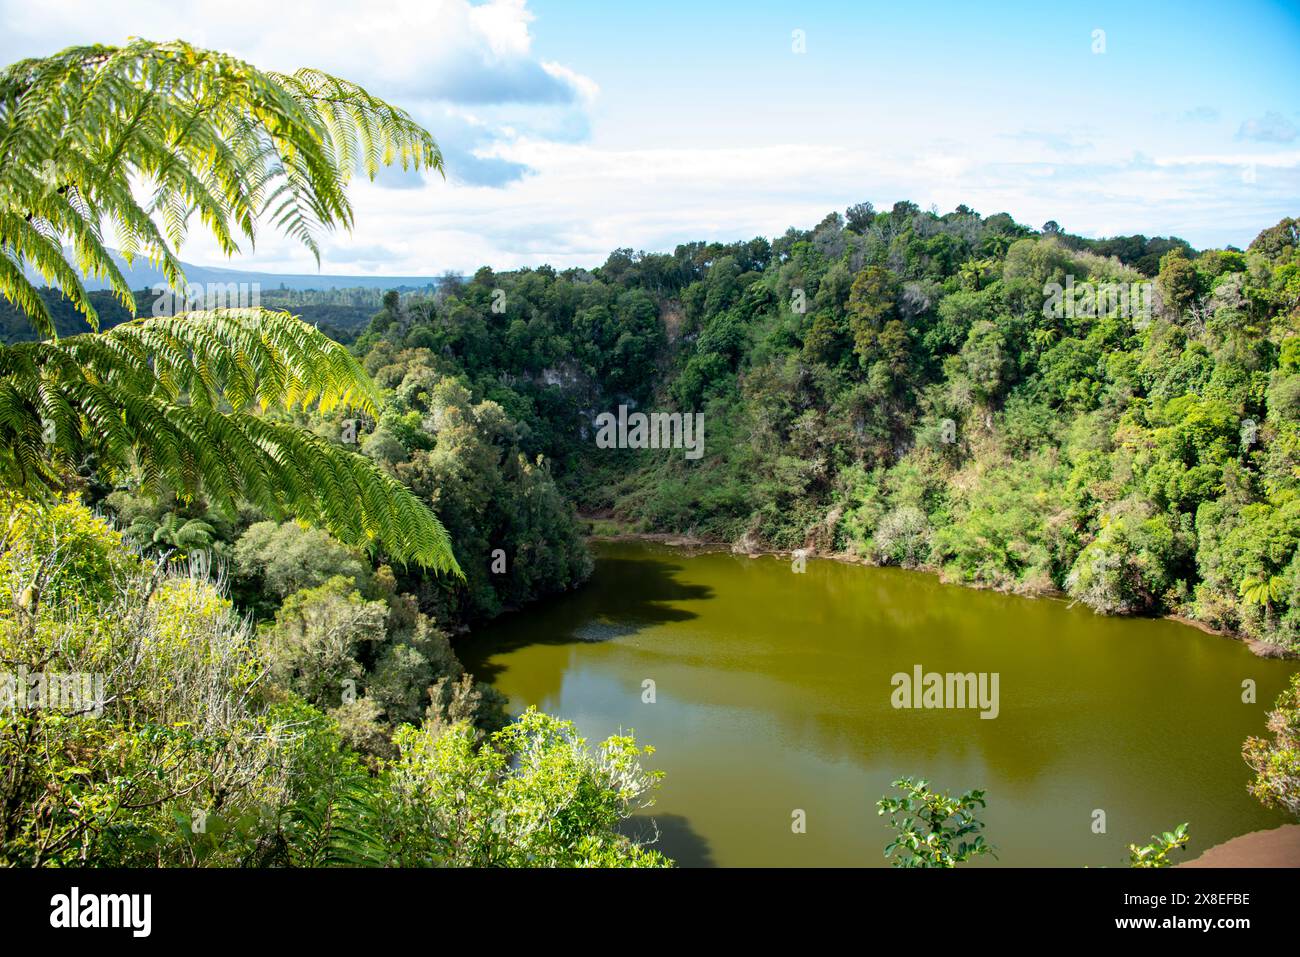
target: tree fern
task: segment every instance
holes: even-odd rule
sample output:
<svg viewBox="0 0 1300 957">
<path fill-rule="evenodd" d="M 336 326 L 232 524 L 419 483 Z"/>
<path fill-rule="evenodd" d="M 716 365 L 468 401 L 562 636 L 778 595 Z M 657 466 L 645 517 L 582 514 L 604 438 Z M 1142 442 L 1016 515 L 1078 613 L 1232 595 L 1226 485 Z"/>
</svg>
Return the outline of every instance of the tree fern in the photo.
<svg viewBox="0 0 1300 957">
<path fill-rule="evenodd" d="M 136 519 L 126 530 L 126 534 L 140 544 L 178 552 L 185 555 L 191 551 L 203 551 L 211 546 L 216 533 L 212 525 L 198 518 L 184 519 L 172 511 L 164 515 L 157 523 L 143 516 Z"/>
<path fill-rule="evenodd" d="M 1284 596 L 1286 582 L 1282 576 L 1275 575 L 1271 576 L 1264 572 L 1245 577 L 1239 587 L 1239 595 L 1248 604 L 1257 604 L 1269 609 L 1272 603 L 1279 600 Z"/>
<path fill-rule="evenodd" d="M 61 239 L 69 240 L 81 272 L 108 280 L 127 309 L 135 307 L 130 288 L 104 245 L 102 225 L 111 224 L 127 262 L 144 255 L 176 286 L 184 279 L 176 253 L 196 212 L 228 255 L 238 251 L 237 235 L 253 242 L 259 219 L 304 242 L 318 257 L 317 234 L 323 228 L 352 225 L 353 212 L 344 187 L 358 167 L 373 179 L 382 163 L 442 170 L 442 156 L 431 136 L 405 113 L 344 80 L 309 68 L 290 75 L 262 71 L 234 57 L 181 42 L 157 43 L 139 40 L 121 47 L 74 47 L 48 58 L 23 60 L 0 72 L 0 216 L 0 292 L 25 311 L 40 335 L 54 336 L 51 316 L 22 269 L 27 264 L 58 285 L 93 325 L 97 319 L 76 269 L 64 258 Z M 139 201 L 132 184 L 145 183 L 148 197 Z"/>
<path fill-rule="evenodd" d="M 363 773 L 343 780 L 331 779 L 329 786 L 310 802 L 301 802 L 289 811 L 297 832 L 292 864 L 299 867 L 382 867 L 389 864 L 391 855 L 385 843 L 379 801 L 374 782 Z"/>
<path fill-rule="evenodd" d="M 36 343 L 20 343 L 0 349 L 0 482 L 16 488 L 58 488 L 64 470 L 90 457 L 110 482 L 139 474 L 146 492 L 190 497 L 202 491 L 217 509 L 230 513 L 244 499 L 277 518 L 291 513 L 323 525 L 351 544 L 383 546 L 394 558 L 446 571 L 458 571 L 443 528 L 435 516 L 400 484 L 367 459 L 295 426 L 274 421 L 261 414 L 271 408 L 333 407 L 341 402 L 374 414 L 379 401 L 374 388 L 347 350 L 289 315 L 253 309 L 136 320 L 105 332 Z"/>
<path fill-rule="evenodd" d="M 102 227 L 109 224 L 128 263 L 139 255 L 160 266 L 173 287 L 184 281 L 176 251 L 196 212 L 227 254 L 237 252 L 236 235 L 253 242 L 259 220 L 301 240 L 315 252 L 318 230 L 353 223 L 345 186 L 357 168 L 372 177 L 385 162 L 441 170 L 442 157 L 431 136 L 402 111 L 345 81 L 311 69 L 288 75 L 261 71 L 235 58 L 180 42 L 156 43 L 140 40 L 121 47 L 75 47 L 45 59 L 24 60 L 0 72 L 0 294 L 26 313 L 42 341 L 0 347 L 0 482 L 31 491 L 59 488 L 73 469 L 88 461 L 112 481 L 138 474 L 147 491 L 205 495 L 226 512 L 243 498 L 276 517 L 292 514 L 324 525 L 350 543 L 381 546 L 394 558 L 460 574 L 444 529 L 432 512 L 368 459 L 263 414 L 269 411 L 345 406 L 376 414 L 379 393 L 348 351 L 290 315 L 258 309 L 203 312 L 134 321 L 105 332 L 58 338 L 47 307 L 25 272 L 29 266 L 58 286 L 95 329 L 98 321 L 80 276 L 106 277 L 128 310 L 136 306 L 128 284 L 104 244 Z M 64 257 L 63 242 L 70 243 L 75 264 Z M 140 182 L 149 198 L 136 199 Z"/>
</svg>

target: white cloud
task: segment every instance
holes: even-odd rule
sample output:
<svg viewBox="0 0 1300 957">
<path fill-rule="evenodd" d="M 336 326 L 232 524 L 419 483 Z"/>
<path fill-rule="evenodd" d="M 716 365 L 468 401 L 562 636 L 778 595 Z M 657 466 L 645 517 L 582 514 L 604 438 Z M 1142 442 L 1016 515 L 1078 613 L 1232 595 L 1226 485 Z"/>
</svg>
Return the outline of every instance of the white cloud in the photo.
<svg viewBox="0 0 1300 957">
<path fill-rule="evenodd" d="M 729 111 L 724 134 L 716 134 L 717 114 L 674 117 L 677 142 L 705 144 L 669 148 L 628 122 L 622 104 L 604 103 L 604 113 L 592 109 L 601 89 L 577 64 L 557 63 L 535 48 L 526 0 L 439 0 L 359 6 L 342 0 L 174 0 L 148 0 L 110 7 L 88 0 L 66 0 L 54 8 L 1 0 L 0 62 L 47 53 L 77 42 L 118 42 L 133 34 L 158 38 L 183 37 L 279 70 L 314 65 L 357 81 L 409 109 L 432 129 L 445 150 L 449 179 L 385 176 L 378 185 L 358 180 L 352 189 L 356 231 L 324 237 L 323 272 L 422 275 L 492 266 L 597 264 L 616 246 L 668 251 L 681 241 L 780 235 L 788 226 L 811 227 L 827 212 L 867 199 L 885 207 L 902 198 L 948 210 L 963 202 L 987 215 L 1004 211 L 1033 226 L 1052 218 L 1083 235 L 1178 232 L 1197 245 L 1248 242 L 1258 230 L 1293 212 L 1300 186 L 1300 151 L 1253 154 L 1239 141 L 1216 154 L 1218 140 L 1151 140 L 1166 144 L 1157 158 L 1131 153 L 1134 137 L 1075 123 L 1063 132 L 1037 120 L 1008 119 L 1002 131 L 973 115 L 970 129 L 908 110 L 905 95 L 883 100 L 891 111 L 874 121 L 847 125 L 835 110 L 801 114 L 797 125 Z M 300 272 L 317 269 L 309 253 L 287 239 L 264 231 L 256 253 L 237 264 L 246 268 Z M 182 255 L 193 262 L 220 266 L 224 260 L 197 226 Z M 616 117 L 622 137 L 591 136 L 591 116 Z M 773 142 L 792 134 L 807 137 L 802 143 Z"/>
<path fill-rule="evenodd" d="M 372 86 L 383 96 L 459 102 L 543 102 L 592 96 L 596 83 L 567 67 L 544 66 L 533 54 L 529 24 L 534 20 L 524 0 L 492 0 L 476 5 L 464 0 L 379 0 L 362 5 L 344 0 L 281 0 L 270 7 L 264 0 L 141 0 L 129 3 L 106 3 L 101 0 L 62 0 L 56 5 L 35 5 L 19 0 L 0 0 L 6 31 L 0 38 L 0 56 L 6 63 L 21 57 L 47 54 L 75 43 L 119 43 L 134 35 L 157 39 L 181 38 L 234 53 L 258 65 L 287 71 L 309 64 Z"/>
<path fill-rule="evenodd" d="M 1250 139 L 1262 142 L 1287 143 L 1294 141 L 1300 133 L 1300 128 L 1277 111 L 1269 111 L 1259 118 L 1249 119 L 1242 124 L 1238 132 L 1238 139 Z"/>
<path fill-rule="evenodd" d="M 783 233 L 787 227 L 810 228 L 828 212 L 868 198 L 882 208 L 904 198 L 945 211 L 964 202 L 986 215 L 1005 211 L 1033 226 L 1055 218 L 1066 229 L 1088 235 L 1179 233 L 1196 245 L 1248 242 L 1262 228 L 1276 221 L 1300 189 L 1300 156 L 1258 167 L 1255 182 L 1244 182 L 1240 156 L 1167 157 L 1155 160 L 1139 156 L 1107 163 L 1031 159 L 1003 162 L 936 151 L 922 154 L 890 153 L 825 144 L 790 144 L 751 148 L 604 149 L 594 146 L 522 138 L 494 146 L 482 158 L 526 166 L 531 172 L 500 190 L 430 182 L 421 189 L 400 192 L 358 183 L 353 194 L 359 214 L 354 235 L 327 243 L 324 272 L 408 275 L 436 274 L 448 269 L 469 272 L 485 263 L 501 269 L 529 265 L 597 265 L 617 246 L 669 252 L 677 243 L 694 239 L 730 240 Z M 309 257 L 284 239 L 268 237 L 258 248 L 263 267 L 303 273 L 315 269 Z M 379 262 L 368 252 L 382 245 L 392 257 Z"/>
<path fill-rule="evenodd" d="M 1157 166 L 1225 166 L 1240 167 L 1252 165 L 1261 167 L 1294 168 L 1300 166 L 1300 151 L 1275 153 L 1196 154 L 1184 156 L 1174 156 L 1158 158 L 1153 161 Z"/>
<path fill-rule="evenodd" d="M 108 5 L 101 0 L 62 0 L 57 6 L 37 7 L 19 0 L 0 0 L 0 12 L 7 29 L 0 37 L 0 62 L 47 54 L 77 43 L 120 43 L 135 35 L 161 40 L 179 37 L 199 45 L 228 51 L 259 66 L 288 72 L 308 64 L 350 79 L 400 105 L 438 133 L 440 144 L 460 181 L 497 186 L 522 174 L 523 167 L 477 161 L 474 154 L 508 132 L 503 127 L 507 118 L 524 129 L 569 137 L 586 134 L 586 112 L 599 91 L 596 82 L 569 66 L 539 59 L 532 50 L 531 15 L 524 0 L 493 0 L 475 5 L 465 0 L 415 0 L 369 3 L 363 7 L 343 0 L 279 0 L 271 10 L 263 0 L 142 0 Z M 467 124 L 456 116 L 457 108 L 467 104 L 496 114 Z"/>
<path fill-rule="evenodd" d="M 551 61 L 543 61 L 540 66 L 550 75 L 573 88 L 583 100 L 589 103 L 595 99 L 599 91 L 599 86 L 594 80 L 579 73 L 560 63 Z"/>
</svg>

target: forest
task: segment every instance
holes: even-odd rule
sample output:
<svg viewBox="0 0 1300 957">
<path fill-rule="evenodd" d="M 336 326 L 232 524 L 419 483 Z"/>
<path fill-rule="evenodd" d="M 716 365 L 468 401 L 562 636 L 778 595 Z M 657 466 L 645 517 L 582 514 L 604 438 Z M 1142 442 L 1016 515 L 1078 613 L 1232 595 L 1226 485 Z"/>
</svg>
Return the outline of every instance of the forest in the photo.
<svg viewBox="0 0 1300 957">
<path fill-rule="evenodd" d="M 1194 249 L 1177 238 L 1090 239 L 996 215 L 860 203 L 772 239 L 687 243 L 660 254 L 617 249 L 598 268 L 526 269 L 445 278 L 430 296 L 389 292 L 358 336 L 266 307 L 156 315 L 118 273 L 99 227 L 101 219 L 181 284 L 176 250 L 196 213 L 231 254 L 270 209 L 275 227 L 313 248 L 318 227 L 351 223 L 347 180 L 391 162 L 440 173 L 438 144 L 403 111 L 340 79 L 311 70 L 279 75 L 185 43 L 75 48 L 0 71 L 0 142 L 15 160 L 0 173 L 0 289 L 9 304 L 0 370 L 0 863 L 25 866 L 668 866 L 672 861 L 626 826 L 660 785 L 649 747 L 622 731 L 590 746 L 572 723 L 531 709 L 512 717 L 501 694 L 466 671 L 457 652 L 483 622 L 581 586 L 591 573 L 590 531 L 672 532 L 746 551 L 806 552 L 935 572 L 951 583 L 1071 599 L 1103 615 L 1177 616 L 1287 655 L 1300 646 L 1300 220 L 1266 226 L 1246 249 Z M 1297 812 L 1296 690 L 1245 749 L 1260 800 Z M 607 447 L 595 425 L 622 407 L 701 418 L 700 454 Z M 965 815 L 982 791 L 955 802 L 902 778 L 908 798 L 880 809 L 907 812 L 913 799 Z M 157 184 L 146 209 L 129 187 L 140 170 Z M 112 292 L 86 293 L 79 275 L 107 275 Z"/>
<path fill-rule="evenodd" d="M 615 250 L 599 269 L 479 272 L 424 301 L 390 299 L 353 347 L 370 373 L 402 395 L 415 388 L 402 371 L 413 363 L 456 379 L 475 398 L 496 403 L 517 425 L 517 443 L 527 458 L 543 457 L 558 487 L 583 515 L 609 517 L 635 531 L 684 533 L 757 551 L 802 549 L 936 571 L 947 581 L 1031 594 L 1064 593 L 1105 615 L 1175 615 L 1294 651 L 1300 632 L 1300 223 L 1291 218 L 1263 230 L 1247 249 L 1195 250 L 1182 240 L 1133 236 L 1091 240 L 961 208 L 943 215 L 901 201 L 885 212 L 864 203 L 773 240 L 680 245 L 670 255 Z M 703 458 L 631 455 L 597 447 L 593 421 L 621 405 L 703 413 L 709 436 Z M 419 446 L 408 425 L 428 408 L 397 401 L 363 441 L 399 475 Z M 1085 294 L 1119 288 L 1134 295 Z"/>
</svg>

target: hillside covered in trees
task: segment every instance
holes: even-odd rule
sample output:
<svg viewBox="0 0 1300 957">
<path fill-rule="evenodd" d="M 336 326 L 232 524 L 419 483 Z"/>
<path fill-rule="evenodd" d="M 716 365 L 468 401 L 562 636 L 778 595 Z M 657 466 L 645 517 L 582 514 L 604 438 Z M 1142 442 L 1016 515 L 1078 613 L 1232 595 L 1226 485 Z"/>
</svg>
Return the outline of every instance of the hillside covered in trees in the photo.
<svg viewBox="0 0 1300 957">
<path fill-rule="evenodd" d="M 773 240 L 679 246 L 671 255 L 615 251 L 599 269 L 480 271 L 425 298 L 392 294 L 350 348 L 381 398 L 373 413 L 347 405 L 277 404 L 265 418 L 328 448 L 355 451 L 439 517 L 461 575 L 401 559 L 376 540 L 368 548 L 243 499 L 232 512 L 210 494 L 81 461 L 68 500 L 4 498 L 4 624 L 11 658 L 37 668 L 56 637 L 64 671 L 115 676 L 119 691 L 106 722 L 33 722 L 42 738 L 3 737 L 0 756 L 21 772 L 0 800 L 9 863 L 664 865 L 663 855 L 621 833 L 620 821 L 650 802 L 657 780 L 632 737 L 613 736 L 592 751 L 569 724 L 534 712 L 510 723 L 502 694 L 467 672 L 456 649 L 477 623 L 581 585 L 592 571 L 580 514 L 639 531 L 681 532 L 751 550 L 809 550 L 934 571 L 954 582 L 1031 594 L 1064 593 L 1104 614 L 1181 615 L 1294 652 L 1300 638 L 1300 232 L 1294 219 L 1262 231 L 1246 250 L 1195 250 L 1177 239 L 1089 240 L 963 209 L 942 216 L 901 202 L 885 213 L 864 204 Z M 619 408 L 704 414 L 704 451 L 600 447 L 595 420 Z M 1254 740 L 1249 759 L 1265 802 L 1293 801 L 1285 754 Z M 159 733 L 182 716 L 196 726 Z"/>
<path fill-rule="evenodd" d="M 805 549 L 936 571 L 953 582 L 1030 593 L 1063 592 L 1105 614 L 1175 614 L 1294 650 L 1300 640 L 1300 225 L 1292 218 L 1263 230 L 1247 249 L 1195 250 L 1181 240 L 1132 236 L 1092 241 L 1065 233 L 1054 222 L 1033 230 L 1002 214 L 984 217 L 964 206 L 942 216 L 903 201 L 884 211 L 863 203 L 773 240 L 680 245 L 671 255 L 616 250 L 599 269 L 480 271 L 423 301 L 391 297 L 352 348 L 394 400 L 362 438 L 362 448 L 418 490 L 422 473 L 453 439 L 420 424 L 446 416 L 512 424 L 490 442 L 509 470 L 542 470 L 583 513 L 618 518 L 637 530 L 688 533 L 749 548 Z M 598 449 L 593 420 L 618 407 L 705 413 L 705 453 L 694 461 L 675 451 Z M 486 563 L 497 520 L 473 535 L 453 534 L 467 568 Z M 515 602 L 499 584 L 467 606 L 486 613 Z M 556 547 L 556 525 L 521 547 L 546 553 Z"/>
</svg>

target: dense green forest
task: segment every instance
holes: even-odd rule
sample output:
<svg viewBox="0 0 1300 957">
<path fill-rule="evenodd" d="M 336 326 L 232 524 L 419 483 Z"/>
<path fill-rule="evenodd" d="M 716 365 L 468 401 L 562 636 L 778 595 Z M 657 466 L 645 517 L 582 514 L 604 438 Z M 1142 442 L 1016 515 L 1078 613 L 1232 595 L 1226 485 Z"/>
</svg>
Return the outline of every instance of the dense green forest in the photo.
<svg viewBox="0 0 1300 957">
<path fill-rule="evenodd" d="M 94 743 L 76 721 L 61 725 L 29 786 L 49 790 L 39 812 L 7 823 L 10 861 L 308 864 L 664 864 L 662 856 L 620 834 L 619 821 L 649 800 L 655 781 L 632 738 L 612 737 L 593 754 L 569 725 L 537 713 L 511 724 L 496 691 L 466 673 L 454 650 L 478 622 L 581 584 L 591 571 L 580 514 L 601 516 L 631 530 L 682 532 L 748 549 L 806 549 L 937 571 L 954 582 L 1034 593 L 1063 591 L 1105 614 L 1178 614 L 1294 650 L 1300 625 L 1300 235 L 1293 219 L 1263 231 L 1247 250 L 1193 250 L 1177 239 L 1088 240 L 962 209 L 942 217 L 902 202 L 886 213 L 864 204 L 773 241 L 682 245 L 672 255 L 615 251 L 599 269 L 481 271 L 426 298 L 389 293 L 352 350 L 383 395 L 378 414 L 305 406 L 272 414 L 330 444 L 355 449 L 429 505 L 445 525 L 463 578 L 403 563 L 247 503 L 231 514 L 200 495 L 165 493 L 84 471 L 79 504 L 7 503 L 6 581 L 21 581 L 61 557 L 26 636 L 40 648 L 47 630 L 76 622 L 62 654 L 78 673 L 117 673 L 141 650 L 139 638 L 102 631 L 116 621 L 146 630 L 152 673 L 182 675 L 162 691 L 142 679 L 130 687 L 132 721 Z M 705 413 L 705 454 L 597 447 L 593 421 L 616 406 Z M 1260 799 L 1285 807 L 1294 802 L 1285 741 L 1250 743 Z M 207 730 L 158 740 L 158 724 L 198 709 Z M 541 839 L 537 827 L 567 805 L 575 839 Z M 470 778 L 485 782 L 469 807 L 447 788 Z M 209 797 L 152 804 L 144 798 L 197 788 Z M 94 813 L 69 818 L 59 808 L 74 792 Z M 301 729 L 268 751 L 265 736 L 290 727 Z M 149 809 L 126 814 L 119 787 Z M 215 677 L 198 663 L 213 654 L 226 663 Z M 129 764 L 116 776 L 99 765 L 117 755 Z M 159 782 L 142 771 L 175 756 Z M 512 756 L 526 752 L 539 761 L 521 773 Z M 577 778 L 590 802 L 568 805 Z M 23 609 L 24 595 L 6 595 L 0 605 Z M 241 686 L 262 670 L 256 695 Z"/>
<path fill-rule="evenodd" d="M 773 240 L 680 245 L 671 255 L 616 250 L 598 269 L 480 271 L 424 296 L 387 292 L 363 332 L 308 323 L 266 305 L 155 315 L 148 295 L 131 290 L 100 234 L 106 222 L 181 288 L 179 248 L 194 210 L 232 256 L 272 207 L 275 227 L 319 253 L 318 228 L 352 224 L 348 178 L 388 163 L 442 172 L 440 148 L 409 115 L 349 82 L 310 69 L 281 75 L 187 43 L 136 40 L 122 47 L 77 47 L 0 70 L 0 137 L 13 159 L 0 172 L 0 332 L 0 865 L 137 865 L 662 866 L 671 862 L 625 826 L 660 781 L 631 733 L 589 746 L 571 723 L 531 710 L 511 721 L 501 695 L 466 671 L 458 651 L 480 622 L 581 585 L 592 572 L 583 516 L 759 549 L 801 549 L 937 571 L 953 582 L 1031 593 L 1062 592 L 1104 614 L 1178 614 L 1288 652 L 1300 642 L 1300 225 L 1291 218 L 1261 232 L 1246 250 L 1195 250 L 1177 239 L 1086 239 L 960 208 L 943 216 L 901 201 L 885 212 L 864 203 Z M 1296 685 L 1246 752 L 1260 800 L 1296 811 Z M 610 448 L 599 439 L 601 418 L 629 409 L 703 416 L 703 448 Z M 982 807 L 981 791 L 951 799 L 923 785 L 879 810 Z M 325 296 L 279 305 L 371 311 L 365 302 Z M 107 276 L 112 293 L 86 292 L 80 275 Z M 147 210 L 132 189 L 144 171 L 153 179 Z M 27 265 L 64 291 L 36 288 Z"/>
<path fill-rule="evenodd" d="M 542 457 L 562 492 L 585 513 L 612 516 L 641 531 L 674 531 L 753 548 L 805 549 L 937 571 L 950 581 L 1029 593 L 1063 592 L 1106 614 L 1175 614 L 1291 649 L 1300 640 L 1300 232 L 1292 218 L 1262 231 L 1246 250 L 1195 250 L 1180 240 L 1133 236 L 1091 240 L 961 208 L 942 216 L 903 201 L 884 212 L 862 204 L 774 240 L 681 245 L 670 255 L 616 250 L 599 269 L 481 271 L 425 301 L 390 300 L 353 347 L 365 365 L 397 397 L 362 445 L 409 481 L 430 438 L 415 426 L 433 411 L 419 383 L 442 377 L 457 380 L 470 401 L 491 402 L 517 424 L 511 438 L 529 461 Z M 672 452 L 600 449 L 593 440 L 595 416 L 620 406 L 705 413 L 706 452 L 697 462 Z"/>
</svg>

